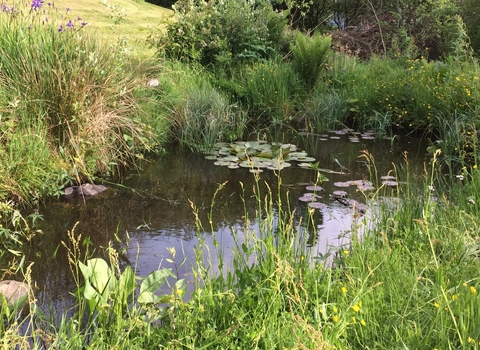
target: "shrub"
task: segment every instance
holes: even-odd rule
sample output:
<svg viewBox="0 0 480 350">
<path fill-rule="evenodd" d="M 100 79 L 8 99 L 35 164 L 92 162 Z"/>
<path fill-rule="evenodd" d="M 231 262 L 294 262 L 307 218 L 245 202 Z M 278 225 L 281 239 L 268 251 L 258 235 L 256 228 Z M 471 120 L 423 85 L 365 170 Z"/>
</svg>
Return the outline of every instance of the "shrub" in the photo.
<svg viewBox="0 0 480 350">
<path fill-rule="evenodd" d="M 215 0 L 211 1 L 181 0 L 174 5 L 175 20 L 167 24 L 166 34 L 159 37 L 156 43 L 158 53 L 167 57 L 197 62 L 205 66 L 220 64 L 227 65 L 248 61 L 255 61 L 269 57 L 279 44 L 286 21 L 282 14 L 274 12 L 269 1 L 262 0 L 253 2 L 247 1 L 227 1 Z"/>
</svg>

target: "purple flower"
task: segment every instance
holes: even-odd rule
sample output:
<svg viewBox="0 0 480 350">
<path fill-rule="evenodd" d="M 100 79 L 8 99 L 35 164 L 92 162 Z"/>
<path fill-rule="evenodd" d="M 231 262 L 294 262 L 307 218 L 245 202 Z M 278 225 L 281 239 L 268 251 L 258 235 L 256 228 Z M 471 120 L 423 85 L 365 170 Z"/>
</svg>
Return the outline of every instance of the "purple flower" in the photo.
<svg viewBox="0 0 480 350">
<path fill-rule="evenodd" d="M 31 7 L 35 11 L 39 9 L 43 6 L 44 0 L 32 0 Z"/>
<path fill-rule="evenodd" d="M 64 25 L 60 25 L 58 29 L 58 32 L 63 32 L 65 30 L 63 26 Z"/>
<path fill-rule="evenodd" d="M 82 19 L 83 18 L 79 17 L 78 16 L 77 21 L 81 21 Z"/>
<path fill-rule="evenodd" d="M 67 7 L 66 10 L 67 12 L 71 11 L 71 9 Z"/>
<path fill-rule="evenodd" d="M 82 22 L 81 25 L 83 27 L 87 25 L 89 23 L 85 22 Z"/>
<path fill-rule="evenodd" d="M 68 27 L 72 29 L 73 29 L 74 25 L 73 21 L 72 20 L 68 20 L 70 21 L 65 25 Z"/>
</svg>

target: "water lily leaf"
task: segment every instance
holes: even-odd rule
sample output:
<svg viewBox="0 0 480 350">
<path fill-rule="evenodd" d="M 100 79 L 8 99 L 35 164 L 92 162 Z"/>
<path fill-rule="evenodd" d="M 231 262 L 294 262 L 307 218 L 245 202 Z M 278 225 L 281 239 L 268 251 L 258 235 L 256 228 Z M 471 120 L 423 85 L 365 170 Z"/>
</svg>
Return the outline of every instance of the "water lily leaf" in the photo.
<svg viewBox="0 0 480 350">
<path fill-rule="evenodd" d="M 297 159 L 297 161 L 306 162 L 315 162 L 316 159 L 312 157 L 297 157 L 296 161 Z"/>
<path fill-rule="evenodd" d="M 300 166 L 298 167 L 308 168 L 312 168 L 312 164 L 310 163 L 300 163 L 296 165 Z"/>
<path fill-rule="evenodd" d="M 274 158 L 273 154 L 272 153 L 262 152 L 256 155 L 257 157 L 270 159 Z"/>
<path fill-rule="evenodd" d="M 213 155 L 209 155 L 205 156 L 205 159 L 210 160 L 217 160 L 218 158 L 217 156 Z"/>
<path fill-rule="evenodd" d="M 314 191 L 319 192 L 325 190 L 321 187 L 316 185 L 311 185 L 306 187 L 306 189 L 309 191 Z"/>
<path fill-rule="evenodd" d="M 324 203 L 318 202 L 309 202 L 307 205 L 312 208 L 319 209 L 324 209 L 328 207 L 328 205 Z"/>
<path fill-rule="evenodd" d="M 349 187 L 351 184 L 350 180 L 349 182 L 334 182 L 333 185 L 337 187 Z"/>
</svg>

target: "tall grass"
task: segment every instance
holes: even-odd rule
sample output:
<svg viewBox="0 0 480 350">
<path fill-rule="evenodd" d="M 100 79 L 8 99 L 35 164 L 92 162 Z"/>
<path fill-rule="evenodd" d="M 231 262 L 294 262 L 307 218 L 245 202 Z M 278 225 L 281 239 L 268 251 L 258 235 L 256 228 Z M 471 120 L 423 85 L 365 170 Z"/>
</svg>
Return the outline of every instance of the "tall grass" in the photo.
<svg viewBox="0 0 480 350">
<path fill-rule="evenodd" d="M 238 103 L 230 102 L 230 98 L 224 93 L 211 85 L 208 73 L 204 72 L 202 68 L 188 67 L 182 64 L 167 65 L 161 76 L 161 89 L 159 102 L 163 107 L 165 116 L 170 119 L 173 126 L 173 135 L 179 140 L 180 144 L 189 148 L 194 151 L 208 152 L 212 150 L 215 143 L 222 141 L 233 141 L 242 137 L 248 122 L 246 113 Z"/>
<path fill-rule="evenodd" d="M 36 130 L 36 136 L 43 138 L 43 144 L 24 149 L 27 159 L 36 159 L 31 152 L 35 149 L 49 153 L 56 163 L 78 181 L 111 171 L 116 164 L 128 165 L 134 161 L 135 154 L 147 147 L 153 136 L 145 125 L 139 119 L 141 111 L 134 95 L 135 89 L 145 84 L 146 80 L 158 68 L 151 62 L 145 62 L 127 67 L 127 58 L 118 46 L 102 44 L 88 31 L 88 27 L 81 18 L 70 19 L 68 12 L 59 16 L 53 5 L 38 2 L 35 8 L 25 1 L 10 7 L 6 5 L 0 13 L 0 64 L 1 68 L 0 81 L 4 105 L 6 122 L 14 125 L 13 131 L 21 133 L 27 130 Z M 43 172 L 54 173 L 58 170 L 46 167 L 53 162 L 45 162 Z M 17 147 L 12 145 L 15 135 L 4 144 L 8 147 Z M 46 133 L 37 132 L 42 128 Z"/>
</svg>

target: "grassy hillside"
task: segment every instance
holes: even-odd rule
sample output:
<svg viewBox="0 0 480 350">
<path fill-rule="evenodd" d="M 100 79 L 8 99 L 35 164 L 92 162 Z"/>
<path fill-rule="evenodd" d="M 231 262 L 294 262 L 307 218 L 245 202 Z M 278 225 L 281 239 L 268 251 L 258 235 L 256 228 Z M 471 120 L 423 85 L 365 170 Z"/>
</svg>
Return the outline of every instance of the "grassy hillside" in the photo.
<svg viewBox="0 0 480 350">
<path fill-rule="evenodd" d="M 150 4 L 142 1 L 138 2 L 131 0 L 56 0 L 55 5 L 60 11 L 65 9 L 67 14 L 65 19 L 74 19 L 81 17 L 83 21 L 88 23 L 87 27 L 91 30 L 98 30 L 106 40 L 116 41 L 120 38 L 126 39 L 129 46 L 135 47 L 138 53 L 147 54 L 151 52 L 145 44 L 145 40 L 153 29 L 161 25 L 161 20 L 172 14 L 171 10 Z M 66 11 L 68 7 L 70 11 Z"/>
</svg>

